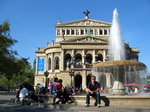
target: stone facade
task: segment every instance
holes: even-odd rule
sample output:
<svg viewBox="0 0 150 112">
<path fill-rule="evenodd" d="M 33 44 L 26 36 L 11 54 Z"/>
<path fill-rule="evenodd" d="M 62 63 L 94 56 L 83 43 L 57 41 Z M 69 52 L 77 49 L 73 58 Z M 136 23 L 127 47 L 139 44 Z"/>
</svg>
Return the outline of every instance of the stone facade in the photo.
<svg viewBox="0 0 150 112">
<path fill-rule="evenodd" d="M 69 22 L 64 23 L 58 22 L 55 27 L 56 29 L 56 41 L 51 43 L 48 43 L 46 47 L 44 48 L 37 48 L 36 53 L 36 64 L 35 81 L 35 85 L 38 83 L 45 85 L 46 78 L 45 78 L 44 74 L 45 70 L 49 72 L 48 80 L 51 81 L 56 77 L 60 78 L 58 79 L 63 79 L 63 85 L 66 86 L 74 86 L 79 88 L 82 87 L 83 89 L 86 88 L 87 84 L 89 81 L 89 77 L 91 74 L 92 63 L 101 62 L 107 61 L 108 53 L 108 40 L 110 33 L 110 31 L 111 23 L 85 18 L 85 19 Z M 126 59 L 129 60 L 138 60 L 138 53 L 139 53 L 138 49 L 132 48 L 127 44 L 125 42 L 126 50 Z M 105 87 L 110 87 L 111 85 L 111 79 L 110 75 L 106 73 L 103 78 L 105 80 L 101 83 L 105 83 Z"/>
</svg>

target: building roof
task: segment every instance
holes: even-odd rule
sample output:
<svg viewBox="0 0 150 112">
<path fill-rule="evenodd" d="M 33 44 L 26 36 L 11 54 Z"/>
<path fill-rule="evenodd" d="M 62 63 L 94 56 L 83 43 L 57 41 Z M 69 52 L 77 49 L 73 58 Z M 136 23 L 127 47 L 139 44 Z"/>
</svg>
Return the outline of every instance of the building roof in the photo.
<svg viewBox="0 0 150 112">
<path fill-rule="evenodd" d="M 59 27 L 68 26 L 78 26 L 76 27 L 83 26 L 111 26 L 111 23 L 106 22 L 92 19 L 80 19 L 82 20 L 78 20 L 69 22 L 61 23 L 63 22 L 58 22 L 55 27 Z"/>
</svg>

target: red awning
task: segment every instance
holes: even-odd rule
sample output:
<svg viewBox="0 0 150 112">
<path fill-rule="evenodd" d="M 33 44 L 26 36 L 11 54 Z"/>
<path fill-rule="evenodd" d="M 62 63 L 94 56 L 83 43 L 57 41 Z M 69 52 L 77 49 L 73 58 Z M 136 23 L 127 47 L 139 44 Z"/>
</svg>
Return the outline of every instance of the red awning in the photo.
<svg viewBox="0 0 150 112">
<path fill-rule="evenodd" d="M 140 86 L 136 83 L 132 83 L 128 84 L 124 83 L 124 86 Z"/>
<path fill-rule="evenodd" d="M 150 85 L 144 85 L 144 87 L 150 87 Z"/>
</svg>

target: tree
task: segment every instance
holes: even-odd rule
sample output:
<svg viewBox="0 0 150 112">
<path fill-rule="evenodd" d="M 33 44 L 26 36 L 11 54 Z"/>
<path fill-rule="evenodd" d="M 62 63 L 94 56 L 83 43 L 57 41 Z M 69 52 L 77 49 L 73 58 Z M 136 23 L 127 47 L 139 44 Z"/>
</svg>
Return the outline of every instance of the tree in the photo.
<svg viewBox="0 0 150 112">
<path fill-rule="evenodd" d="M 2 86 L 8 89 L 8 93 L 10 88 L 15 88 L 19 86 L 22 82 L 28 82 L 28 74 L 32 72 L 30 64 L 28 61 L 28 58 L 16 58 L 17 52 L 18 51 L 13 50 L 12 46 L 18 41 L 12 38 L 11 39 L 10 33 L 10 29 L 9 27 L 10 25 L 8 21 L 6 21 L 1 25 L 0 26 L 0 86 Z"/>
<path fill-rule="evenodd" d="M 8 71 L 8 67 L 9 68 L 10 68 L 9 70 L 11 70 L 11 68 L 12 67 L 14 63 L 15 55 L 17 55 L 17 51 L 13 50 L 12 47 L 17 41 L 11 38 L 10 35 L 10 29 L 9 27 L 10 25 L 8 21 L 6 21 L 1 25 L 0 26 L 0 70 L 1 74 L 8 74 L 6 73 L 11 71 Z"/>
</svg>

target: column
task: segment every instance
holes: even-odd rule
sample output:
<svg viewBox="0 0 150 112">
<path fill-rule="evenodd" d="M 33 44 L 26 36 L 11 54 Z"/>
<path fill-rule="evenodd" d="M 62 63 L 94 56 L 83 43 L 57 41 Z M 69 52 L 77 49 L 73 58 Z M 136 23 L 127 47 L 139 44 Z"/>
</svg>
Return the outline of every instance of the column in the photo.
<svg viewBox="0 0 150 112">
<path fill-rule="evenodd" d="M 109 37 L 109 29 L 107 29 L 107 34 Z"/>
<path fill-rule="evenodd" d="M 100 29 L 97 29 L 97 33 L 99 34 L 96 35 L 100 36 Z"/>
<path fill-rule="evenodd" d="M 49 64 L 48 66 L 49 62 L 48 55 L 46 55 L 46 59 L 45 62 L 46 60 L 45 64 L 46 62 L 46 67 L 45 71 L 49 69 L 48 68 Z"/>
<path fill-rule="evenodd" d="M 82 81 L 82 89 L 85 90 L 86 88 L 86 70 L 83 70 Z"/>
<path fill-rule="evenodd" d="M 73 79 L 71 79 L 72 81 L 72 87 L 76 86 L 74 84 L 74 76 L 70 77 Z"/>
<path fill-rule="evenodd" d="M 74 53 L 74 49 L 72 49 L 71 58 L 73 59 L 70 61 L 74 62 L 71 64 L 71 68 L 74 68 L 75 61 L 74 57 L 75 59 Z"/>
<path fill-rule="evenodd" d="M 92 63 L 95 63 L 95 50 L 93 50 L 93 54 L 92 58 L 93 56 Z"/>
<path fill-rule="evenodd" d="M 61 60 L 60 58 L 61 62 L 61 70 L 64 71 L 64 49 L 62 49 L 61 56 Z"/>
<path fill-rule="evenodd" d="M 102 35 L 104 35 L 104 29 L 102 29 Z"/>
<path fill-rule="evenodd" d="M 91 29 L 93 30 L 93 34 L 91 34 L 95 36 L 95 29 Z"/>
<path fill-rule="evenodd" d="M 47 54 L 44 58 L 44 71 L 48 70 L 47 69 Z"/>
<path fill-rule="evenodd" d="M 36 57 L 36 74 L 38 74 L 38 58 L 40 57 Z"/>
<path fill-rule="evenodd" d="M 54 70 L 54 53 L 51 53 L 52 57 L 51 55 L 51 69 L 53 73 Z"/>
<path fill-rule="evenodd" d="M 77 29 L 79 30 L 79 37 L 81 34 L 81 29 Z"/>
<path fill-rule="evenodd" d="M 83 68 L 86 68 L 85 63 L 85 50 L 82 50 L 82 60 Z"/>
<path fill-rule="evenodd" d="M 106 56 L 106 50 L 104 48 L 103 53 L 103 62 L 105 62 Z"/>
</svg>

